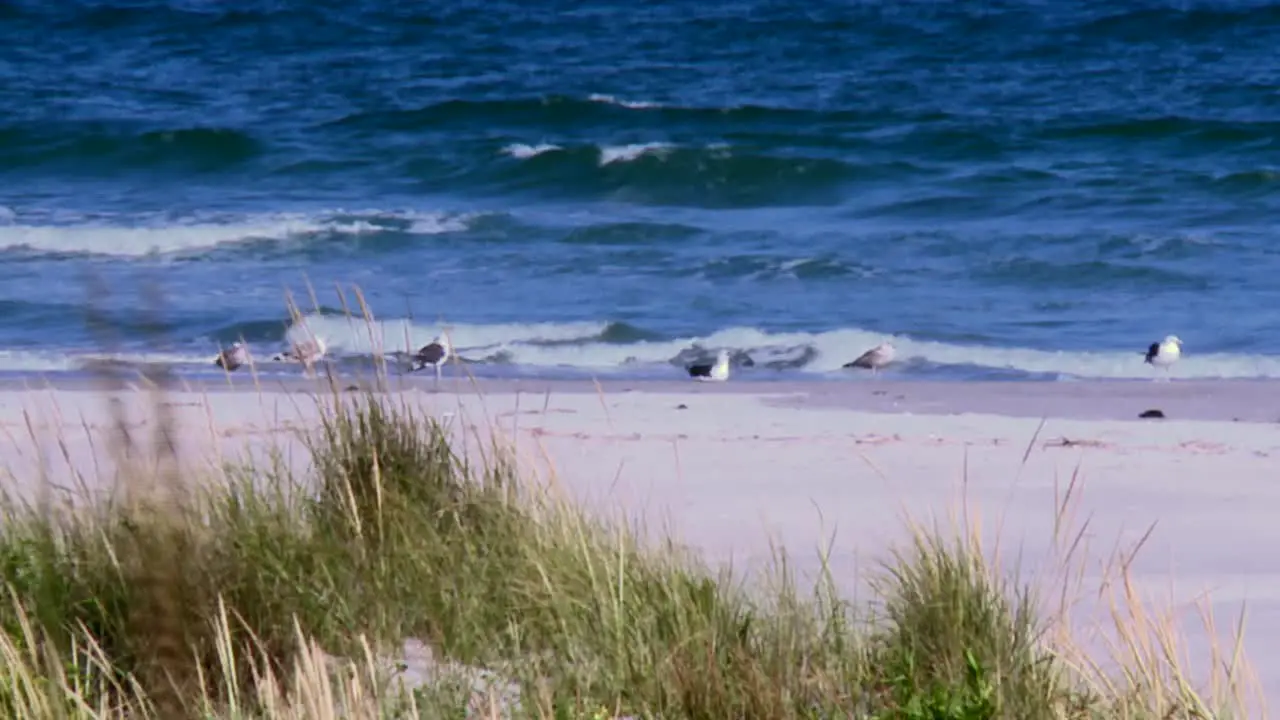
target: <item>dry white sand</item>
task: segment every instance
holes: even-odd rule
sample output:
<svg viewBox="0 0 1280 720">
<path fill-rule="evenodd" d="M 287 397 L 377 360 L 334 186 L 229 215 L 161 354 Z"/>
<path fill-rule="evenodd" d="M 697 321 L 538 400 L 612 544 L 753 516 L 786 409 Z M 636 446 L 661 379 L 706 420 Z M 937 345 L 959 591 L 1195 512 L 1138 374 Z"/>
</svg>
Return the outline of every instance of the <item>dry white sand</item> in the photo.
<svg viewBox="0 0 1280 720">
<path fill-rule="evenodd" d="M 1276 468 L 1280 459 L 1280 383 L 1248 382 L 1190 383 L 741 383 L 718 386 L 671 382 L 593 383 L 493 381 L 477 388 L 449 381 L 450 392 L 431 393 L 429 382 L 401 392 L 426 410 L 481 429 L 496 425 L 514 440 L 528 467 L 546 476 L 550 464 L 559 483 L 598 509 L 622 508 L 655 524 L 666 518 L 681 539 L 714 559 L 749 565 L 767 558 L 771 539 L 786 547 L 803 573 L 817 570 L 817 549 L 830 545 L 831 568 L 850 594 L 865 591 L 858 581 L 904 533 L 903 512 L 923 520 L 957 506 L 962 490 L 972 518 L 981 516 L 984 536 L 1000 535 L 1004 564 L 1010 568 L 1020 555 L 1024 575 L 1047 574 L 1057 497 L 1077 471 L 1083 484 L 1074 527 L 1086 521 L 1090 553 L 1096 558 L 1084 580 L 1098 584 L 1102 562 L 1115 546 L 1135 543 L 1155 525 L 1131 571 L 1139 590 L 1180 609 L 1198 670 L 1207 663 L 1209 635 L 1197 626 L 1192 602 L 1208 592 L 1223 636 L 1247 602 L 1247 649 L 1269 698 L 1280 697 L 1280 650 L 1266 641 L 1280 635 L 1280 505 Z M 313 425 L 317 407 L 304 382 L 256 393 L 243 388 L 169 393 L 182 432 L 182 452 L 194 462 L 247 449 L 261 458 L 266 447 L 280 447 L 297 468 L 306 460 L 295 431 Z M 83 429 L 111 427 L 103 395 L 80 388 L 35 390 L 0 389 L 0 418 L 12 486 L 30 490 L 41 476 L 65 484 L 69 465 L 92 477 L 94 448 Z M 143 393 L 126 393 L 126 405 L 142 427 L 151 421 Z M 1169 419 L 1137 420 L 1138 412 L 1159 407 Z M 32 432 L 45 450 L 46 470 L 42 476 Z"/>
</svg>

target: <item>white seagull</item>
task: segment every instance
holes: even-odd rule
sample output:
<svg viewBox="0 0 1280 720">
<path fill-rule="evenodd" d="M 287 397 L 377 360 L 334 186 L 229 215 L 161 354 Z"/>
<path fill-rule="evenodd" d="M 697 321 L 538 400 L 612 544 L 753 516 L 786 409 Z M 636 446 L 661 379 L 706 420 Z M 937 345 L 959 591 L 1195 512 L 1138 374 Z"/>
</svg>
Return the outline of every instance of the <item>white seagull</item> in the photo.
<svg viewBox="0 0 1280 720">
<path fill-rule="evenodd" d="M 873 376 L 880 369 L 892 363 L 896 356 L 896 351 L 892 343 L 885 342 L 867 351 L 856 359 L 844 365 L 843 368 L 863 368 L 872 370 Z"/>
<path fill-rule="evenodd" d="M 730 355 L 728 350 L 722 349 L 718 353 L 715 362 L 711 364 L 699 364 L 688 367 L 688 372 L 691 378 L 701 381 L 721 382 L 729 380 L 730 368 Z"/>
<path fill-rule="evenodd" d="M 431 365 L 435 372 L 437 386 L 440 380 L 442 367 L 454 354 L 451 344 L 447 337 L 437 336 L 431 342 L 417 351 L 412 359 L 419 364 L 411 370 L 418 370 Z"/>
<path fill-rule="evenodd" d="M 248 351 L 244 344 L 240 342 L 236 342 L 227 349 L 220 352 L 213 363 L 229 372 L 236 370 L 249 362 Z"/>
<path fill-rule="evenodd" d="M 1161 342 L 1151 344 L 1145 354 L 1144 362 L 1155 367 L 1163 367 L 1167 373 L 1171 373 L 1171 366 L 1181 358 L 1182 341 L 1175 335 L 1169 335 Z"/>
</svg>

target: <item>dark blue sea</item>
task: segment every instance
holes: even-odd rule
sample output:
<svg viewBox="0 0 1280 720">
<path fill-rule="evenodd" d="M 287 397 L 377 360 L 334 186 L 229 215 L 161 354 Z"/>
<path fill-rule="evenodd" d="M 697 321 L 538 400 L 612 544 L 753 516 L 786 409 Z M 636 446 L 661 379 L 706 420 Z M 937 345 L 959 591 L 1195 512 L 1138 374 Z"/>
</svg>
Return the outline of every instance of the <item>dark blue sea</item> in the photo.
<svg viewBox="0 0 1280 720">
<path fill-rule="evenodd" d="M 1050 379 L 1151 377 L 1141 354 L 1149 343 L 1175 333 L 1185 344 L 1173 377 L 1280 377 L 1280 3 L 1219 1 L 859 2 L 847 0 L 515 1 L 0 0 L 0 372 L 75 372 L 101 358 L 174 363 L 182 373 L 210 373 L 216 349 L 242 337 L 262 359 L 285 346 L 291 295 L 336 360 L 419 346 L 444 329 L 479 374 L 679 376 L 686 359 L 726 346 L 754 360 L 738 378 L 840 377 L 840 366 L 883 339 L 897 344 L 900 377 Z M 358 288 L 379 324 L 372 330 L 344 316 Z"/>
</svg>

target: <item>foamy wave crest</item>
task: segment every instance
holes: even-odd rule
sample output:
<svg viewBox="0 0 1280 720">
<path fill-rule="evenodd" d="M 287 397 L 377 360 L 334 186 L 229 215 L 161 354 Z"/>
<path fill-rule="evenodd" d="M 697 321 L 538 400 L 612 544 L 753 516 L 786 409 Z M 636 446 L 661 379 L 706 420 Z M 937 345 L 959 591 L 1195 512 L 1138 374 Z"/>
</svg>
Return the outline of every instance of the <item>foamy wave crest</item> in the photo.
<svg viewBox="0 0 1280 720">
<path fill-rule="evenodd" d="M 891 341 L 897 347 L 898 365 L 918 376 L 949 368 L 976 370 L 959 374 L 981 376 L 991 372 L 1052 378 L 1144 379 L 1164 375 L 1142 362 L 1142 348 L 1129 351 L 1075 352 L 959 345 L 877 333 L 859 329 L 842 329 L 819 333 L 772 333 L 750 327 L 728 328 L 707 335 L 649 340 L 616 337 L 615 325 L 601 322 L 442 326 L 399 319 L 379 321 L 371 327 L 360 318 L 311 315 L 287 331 L 286 340 L 295 341 L 312 333 L 324 340 L 331 353 L 359 355 L 411 352 L 446 332 L 462 357 L 473 362 L 497 362 L 535 368 L 563 368 L 596 371 L 620 371 L 647 366 L 665 373 L 699 355 L 723 348 L 751 357 L 754 373 L 783 370 L 842 375 L 842 366 L 880 342 Z M 1171 369 L 1173 378 L 1280 378 L 1280 357 L 1256 355 L 1196 354 L 1190 345 L 1181 361 Z M 628 335 L 646 335 L 633 328 Z"/>
<path fill-rule="evenodd" d="M 436 234 L 466 230 L 470 217 L 450 214 L 388 211 L 330 211 L 315 214 L 281 213 L 246 216 L 205 216 L 176 221 L 161 218 L 131 217 L 59 218 L 33 222 L 16 213 L 8 217 L 0 216 L 0 250 L 25 250 L 50 253 L 109 255 L 128 257 L 188 253 L 224 245 L 252 241 L 293 239 L 328 233 L 355 235 L 390 231 L 420 234 Z"/>
<path fill-rule="evenodd" d="M 546 143 L 542 143 L 535 145 L 516 143 L 507 146 L 503 148 L 502 152 L 517 159 L 528 159 L 549 152 L 561 150 L 562 146 Z"/>
<path fill-rule="evenodd" d="M 65 350 L 33 350 L 29 351 L 0 351 L 0 371 L 11 372 L 61 372 L 85 370 L 104 365 L 141 366 L 148 365 L 211 365 L 216 351 L 210 351 L 206 356 L 193 353 L 149 352 L 107 354 L 98 352 L 69 352 Z"/>
<path fill-rule="evenodd" d="M 650 155 L 661 157 L 674 148 L 670 143 L 658 142 L 649 143 L 631 144 L 619 146 L 605 146 L 600 148 L 600 157 L 599 164 L 603 166 L 618 162 L 631 162 L 645 155 Z"/>
<path fill-rule="evenodd" d="M 287 329 L 285 336 L 286 343 L 295 343 L 313 336 L 321 340 L 330 353 L 341 355 L 365 355 L 413 352 L 437 337 L 447 335 L 460 354 L 479 359 L 495 355 L 519 346 L 536 343 L 571 343 L 598 337 L 608 328 L 608 323 L 554 323 L 467 325 L 434 324 L 398 319 L 366 322 L 363 318 L 312 314 L 303 317 Z"/>
<path fill-rule="evenodd" d="M 618 98 L 616 96 L 605 94 L 592 94 L 588 96 L 588 100 L 592 102 L 614 105 L 631 109 L 651 109 L 661 107 L 661 105 L 657 103 L 646 101 L 630 101 Z"/>
</svg>

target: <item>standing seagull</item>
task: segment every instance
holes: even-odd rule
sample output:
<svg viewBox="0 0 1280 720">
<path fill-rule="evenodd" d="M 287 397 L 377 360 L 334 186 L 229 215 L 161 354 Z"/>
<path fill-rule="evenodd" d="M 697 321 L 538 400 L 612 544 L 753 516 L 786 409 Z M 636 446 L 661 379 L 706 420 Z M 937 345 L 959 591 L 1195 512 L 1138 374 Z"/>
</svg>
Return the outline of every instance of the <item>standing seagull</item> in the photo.
<svg viewBox="0 0 1280 720">
<path fill-rule="evenodd" d="M 215 360 L 215 365 L 229 372 L 234 371 L 248 363 L 248 351 L 242 342 L 236 342 L 229 348 L 220 352 Z"/>
<path fill-rule="evenodd" d="M 690 377 L 700 381 L 722 382 L 728 380 L 730 372 L 730 355 L 728 350 L 722 349 L 718 352 L 716 361 L 712 364 L 699 364 L 688 367 Z"/>
<path fill-rule="evenodd" d="M 413 360 L 420 364 L 410 370 L 419 370 L 429 365 L 434 368 L 437 386 L 441 377 L 442 366 L 453 356 L 451 344 L 447 338 L 436 336 L 432 342 L 423 347 L 414 355 Z"/>
<path fill-rule="evenodd" d="M 1166 371 L 1166 380 L 1171 370 L 1171 366 L 1180 359 L 1182 342 L 1176 335 L 1168 335 L 1161 343 L 1152 343 L 1145 354 L 1144 362 L 1155 367 L 1163 367 Z"/>
<path fill-rule="evenodd" d="M 895 358 L 897 352 L 891 343 L 887 342 L 878 345 L 864 353 L 856 359 L 844 365 L 843 368 L 860 368 L 871 369 L 874 376 L 880 368 L 889 365 Z"/>
<path fill-rule="evenodd" d="M 328 350 L 324 341 L 318 337 L 313 337 L 293 344 L 291 348 L 284 353 L 284 357 L 299 361 L 308 373 L 312 370 L 315 362 L 323 358 Z"/>
</svg>

